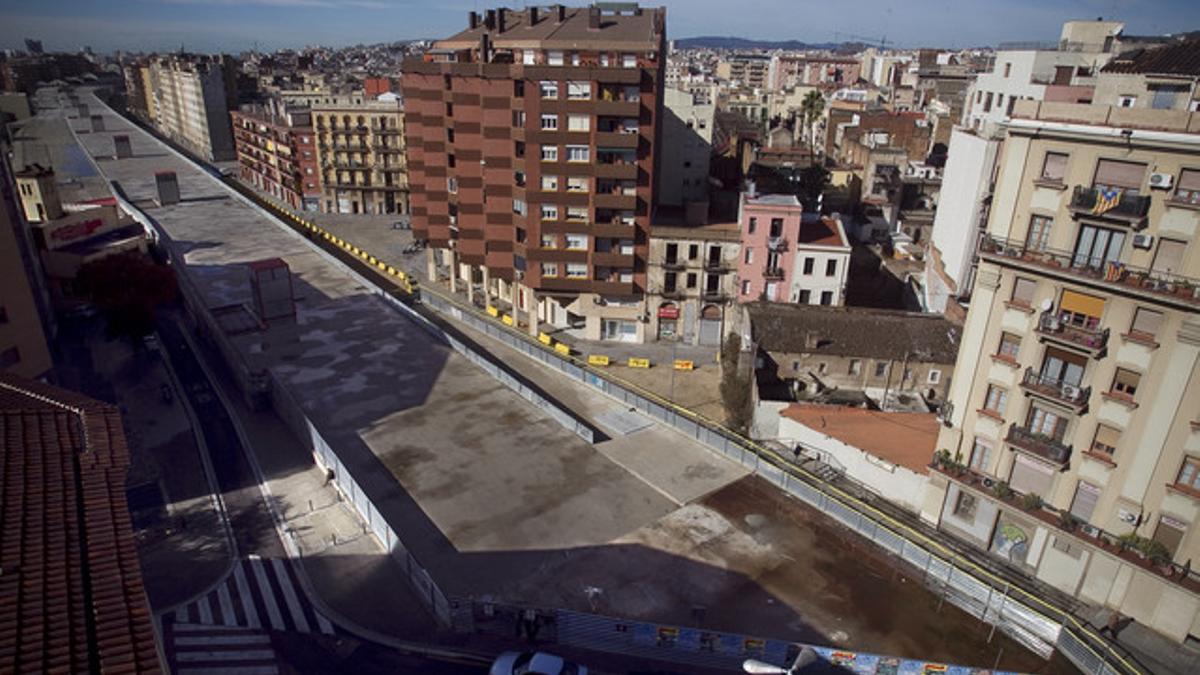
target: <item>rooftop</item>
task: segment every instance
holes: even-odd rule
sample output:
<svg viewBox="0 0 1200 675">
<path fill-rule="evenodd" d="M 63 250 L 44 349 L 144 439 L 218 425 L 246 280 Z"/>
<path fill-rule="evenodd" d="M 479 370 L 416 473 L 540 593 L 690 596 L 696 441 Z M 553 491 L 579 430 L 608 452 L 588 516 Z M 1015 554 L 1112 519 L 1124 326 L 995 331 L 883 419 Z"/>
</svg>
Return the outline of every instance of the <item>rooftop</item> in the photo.
<svg viewBox="0 0 1200 675">
<path fill-rule="evenodd" d="M 816 246 L 835 246 L 848 247 L 849 245 L 841 221 L 825 216 L 818 218 L 804 219 L 800 228 L 798 244 Z"/>
<path fill-rule="evenodd" d="M 0 672 L 111 672 L 152 673 L 160 671 L 155 631 L 141 576 L 124 490 L 129 457 L 119 412 L 113 406 L 40 383 L 0 373 L 0 519 L 0 657 Z"/>
<path fill-rule="evenodd" d="M 1140 48 L 1121 53 L 1101 69 L 1103 73 L 1127 73 L 1153 75 L 1180 75 L 1194 77 L 1200 76 L 1200 39 L 1190 39 L 1171 45 L 1154 48 Z"/>
<path fill-rule="evenodd" d="M 880 458 L 920 473 L 925 473 L 936 448 L 939 426 L 936 415 L 931 413 L 887 412 L 852 407 L 795 403 L 782 410 L 780 414 L 814 430 Z"/>
<path fill-rule="evenodd" d="M 751 321 L 753 338 L 762 349 L 773 352 L 818 354 L 950 364 L 956 360 L 961 330 L 941 315 L 868 308 L 835 307 L 756 302 L 746 305 Z"/>
<path fill-rule="evenodd" d="M 482 35 L 487 34 L 493 46 L 502 49 L 521 48 L 572 49 L 604 47 L 627 49 L 637 51 L 657 51 L 665 19 L 665 8 L 655 9 L 637 7 L 635 3 L 627 3 L 631 10 L 619 12 L 601 11 L 599 28 L 589 28 L 589 15 L 593 8 L 564 8 L 561 22 L 555 8 L 538 8 L 536 22 L 530 22 L 530 12 L 503 8 L 487 11 L 477 22 L 476 26 L 434 43 L 433 49 L 470 49 L 478 46 Z M 604 2 L 594 8 L 599 11 Z M 663 19 L 656 19 L 660 11 Z"/>
</svg>

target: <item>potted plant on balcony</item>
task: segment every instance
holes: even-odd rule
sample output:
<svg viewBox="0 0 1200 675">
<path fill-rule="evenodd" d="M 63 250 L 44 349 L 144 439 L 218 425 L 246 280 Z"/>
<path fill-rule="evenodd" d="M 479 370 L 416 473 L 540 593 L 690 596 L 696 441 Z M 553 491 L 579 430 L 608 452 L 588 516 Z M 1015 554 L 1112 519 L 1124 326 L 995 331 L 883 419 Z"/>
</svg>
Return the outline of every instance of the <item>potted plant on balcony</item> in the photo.
<svg viewBox="0 0 1200 675">
<path fill-rule="evenodd" d="M 1192 284 L 1184 280 L 1175 281 L 1174 288 L 1175 295 L 1185 298 L 1189 298 L 1193 297 L 1193 288 Z"/>
<path fill-rule="evenodd" d="M 1075 531 L 1081 522 L 1080 519 L 1068 511 L 1059 511 L 1059 522 L 1060 528 L 1066 531 L 1071 532 Z"/>
<path fill-rule="evenodd" d="M 1044 502 L 1040 495 L 1033 493 L 1029 493 L 1022 496 L 1021 504 L 1024 509 L 1028 511 L 1033 511 L 1042 508 Z"/>
<path fill-rule="evenodd" d="M 995 485 L 993 489 L 994 494 L 1000 499 L 1006 501 L 1010 500 L 1014 494 L 1013 491 L 1006 481 L 998 481 Z"/>
</svg>

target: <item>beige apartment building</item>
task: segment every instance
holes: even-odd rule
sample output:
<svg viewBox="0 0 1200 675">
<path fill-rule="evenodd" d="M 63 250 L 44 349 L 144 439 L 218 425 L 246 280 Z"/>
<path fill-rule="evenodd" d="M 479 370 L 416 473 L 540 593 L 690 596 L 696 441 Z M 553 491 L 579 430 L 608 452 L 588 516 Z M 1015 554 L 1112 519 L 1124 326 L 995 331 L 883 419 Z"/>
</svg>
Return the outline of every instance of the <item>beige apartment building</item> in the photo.
<svg viewBox="0 0 1200 675">
<path fill-rule="evenodd" d="M 0 158 L 0 269 L 4 270 L 3 283 L 0 283 L 0 373 L 11 373 L 33 379 L 44 377 L 53 365 L 36 296 L 37 292 L 31 280 L 33 263 L 31 253 L 23 250 L 24 246 L 18 230 L 25 226 L 21 216 L 18 194 L 14 194 L 14 185 L 9 176 L 6 162 Z"/>
<path fill-rule="evenodd" d="M 156 58 L 150 62 L 150 90 L 146 113 L 158 130 L 204 159 L 210 161 L 228 161 L 236 158 L 229 114 L 230 108 L 236 99 L 236 63 L 229 56 L 165 56 Z"/>
<path fill-rule="evenodd" d="M 724 336 L 736 322 L 736 276 L 740 247 L 737 222 L 723 222 L 694 227 L 655 225 L 650 238 L 647 272 L 648 339 L 707 346 L 719 346 Z"/>
<path fill-rule="evenodd" d="M 1200 244 L 1200 119 L 1183 104 L 1171 109 L 1119 106 L 1100 99 L 1096 105 L 1018 101 L 1007 123 L 973 296 L 938 447 L 949 456 L 935 476 L 922 513 L 926 519 L 1061 590 L 1097 606 L 1110 607 L 1177 640 L 1200 636 L 1200 585 L 1186 567 L 1200 560 Z"/>
<path fill-rule="evenodd" d="M 321 212 L 359 214 L 409 214 L 409 185 L 405 155 L 403 102 L 398 99 L 365 101 L 359 103 L 341 102 L 313 105 L 311 109 L 322 188 L 320 206 Z"/>
</svg>

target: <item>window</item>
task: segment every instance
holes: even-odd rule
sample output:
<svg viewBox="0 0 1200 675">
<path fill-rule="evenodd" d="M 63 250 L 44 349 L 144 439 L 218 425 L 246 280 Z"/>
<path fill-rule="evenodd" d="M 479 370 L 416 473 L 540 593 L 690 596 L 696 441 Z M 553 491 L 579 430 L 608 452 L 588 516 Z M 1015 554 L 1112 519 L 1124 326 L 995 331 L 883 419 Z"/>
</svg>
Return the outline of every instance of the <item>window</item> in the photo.
<svg viewBox="0 0 1200 675">
<path fill-rule="evenodd" d="M 744 253 L 744 263 L 749 264 L 753 263 L 753 248 L 747 247 Z"/>
<path fill-rule="evenodd" d="M 543 277 L 558 277 L 558 263 L 541 263 L 541 272 Z"/>
<path fill-rule="evenodd" d="M 1183 270 L 1184 262 L 1184 255 L 1187 245 L 1185 241 L 1160 237 L 1157 248 L 1151 267 L 1151 271 L 1167 274 L 1175 274 Z"/>
<path fill-rule="evenodd" d="M 987 473 L 991 465 L 991 458 L 993 450 L 993 446 L 991 442 L 976 436 L 969 460 L 969 467 L 973 470 L 980 473 Z"/>
<path fill-rule="evenodd" d="M 578 52 L 571 52 L 571 66 L 579 66 L 581 62 L 580 56 Z"/>
<path fill-rule="evenodd" d="M 811 304 L 811 290 L 805 289 L 804 290 L 800 290 L 796 301 L 800 304 Z"/>
<path fill-rule="evenodd" d="M 567 250 L 588 250 L 588 236 L 581 234 L 566 234 L 565 237 Z"/>
<path fill-rule="evenodd" d="M 586 100 L 591 98 L 591 83 L 587 81 L 571 81 L 567 83 L 568 99 L 573 100 Z"/>
<path fill-rule="evenodd" d="M 697 285 L 698 278 L 696 273 L 688 273 L 686 279 L 686 287 L 689 289 L 695 289 Z"/>
<path fill-rule="evenodd" d="M 1140 189 L 1146 173 L 1147 164 L 1107 159 L 1099 159 L 1094 177 L 1093 187 L 1100 188 L 1119 188 L 1128 196 L 1137 194 Z"/>
<path fill-rule="evenodd" d="M 1173 561 L 1186 532 L 1188 524 L 1165 515 L 1161 515 L 1151 539 L 1162 544 Z"/>
<path fill-rule="evenodd" d="M 1012 470 L 1008 481 L 1013 490 L 1022 494 L 1035 494 L 1045 498 L 1053 485 L 1054 479 L 1053 469 L 1043 463 L 1030 459 L 1022 454 L 1016 454 L 1014 458 Z"/>
<path fill-rule="evenodd" d="M 975 496 L 965 491 L 960 490 L 955 501 L 953 512 L 955 516 L 968 520 L 974 521 L 977 509 L 977 500 Z"/>
<path fill-rule="evenodd" d="M 590 162 L 590 150 L 588 146 L 574 145 L 567 145 L 567 161 L 572 162 Z"/>
<path fill-rule="evenodd" d="M 748 220 L 748 225 L 747 230 L 748 234 L 752 234 L 755 232 L 757 224 L 757 217 L 750 217 Z"/>
<path fill-rule="evenodd" d="M 622 54 L 622 67 L 627 68 L 637 68 L 637 58 L 635 54 Z"/>
<path fill-rule="evenodd" d="M 541 81 L 539 84 L 539 91 L 542 99 L 556 99 L 559 97 L 558 84 L 556 81 Z"/>
<path fill-rule="evenodd" d="M 1004 65 L 1004 72 L 1003 77 L 1007 79 L 1010 75 L 1012 66 L 1011 62 L 1006 62 Z"/>
<path fill-rule="evenodd" d="M 1056 411 L 1036 404 L 1030 408 L 1027 418 L 1027 428 L 1029 432 L 1046 436 L 1057 441 L 1061 441 L 1065 438 L 1068 419 Z"/>
<path fill-rule="evenodd" d="M 824 361 L 818 364 L 818 374 L 825 375 L 827 372 L 827 365 Z"/>
<path fill-rule="evenodd" d="M 830 277 L 835 276 L 837 272 L 837 259 L 829 259 L 826 263 L 825 276 Z"/>
<path fill-rule="evenodd" d="M 541 179 L 541 187 L 542 191 L 558 191 L 559 181 L 558 176 L 552 175 L 543 175 Z"/>
<path fill-rule="evenodd" d="M 1162 324 L 1163 314 L 1160 312 L 1143 308 L 1137 308 L 1135 314 L 1130 330 L 1132 335 L 1148 339 L 1152 339 L 1156 337 Z"/>
<path fill-rule="evenodd" d="M 826 306 L 833 305 L 833 291 L 822 291 L 820 298 L 820 304 Z"/>
<path fill-rule="evenodd" d="M 526 118 L 526 113 L 522 110 L 514 110 L 512 113 L 512 126 L 516 128 L 522 128 L 525 126 Z"/>
<path fill-rule="evenodd" d="M 1041 175 L 1041 180 L 1050 182 L 1061 183 L 1063 182 L 1068 159 L 1068 155 L 1064 153 L 1047 152 L 1045 158 Z"/>
<path fill-rule="evenodd" d="M 525 201 L 521 199 L 513 199 L 513 205 L 512 209 L 514 213 L 522 215 L 527 215 L 527 205 Z"/>
<path fill-rule="evenodd" d="M 857 375 L 861 373 L 861 360 L 857 359 L 850 359 L 848 367 L 848 375 Z"/>
<path fill-rule="evenodd" d="M 932 369 L 928 372 L 927 379 L 927 383 L 933 385 L 939 384 L 941 380 L 941 371 L 937 369 Z"/>
<path fill-rule="evenodd" d="M 523 158 L 525 155 L 525 150 L 526 146 L 523 141 L 515 141 L 514 144 L 514 156 L 518 158 Z"/>
<path fill-rule="evenodd" d="M 456 177 L 447 177 L 447 189 L 449 193 L 454 194 L 458 192 L 458 183 Z"/>
<path fill-rule="evenodd" d="M 1174 194 L 1173 201 L 1196 205 L 1200 205 L 1200 170 L 1196 169 L 1183 169 L 1180 173 L 1177 186 Z"/>
<path fill-rule="evenodd" d="M 586 132 L 590 130 L 590 116 L 584 115 L 568 115 L 568 131 L 575 132 Z"/>
<path fill-rule="evenodd" d="M 554 162 L 558 161 L 559 155 L 557 145 L 541 145 L 541 161 L 546 162 Z"/>
<path fill-rule="evenodd" d="M 522 53 L 522 63 L 525 65 L 536 65 L 536 52 L 531 49 L 525 49 Z"/>
<path fill-rule="evenodd" d="M 1126 232 L 1118 230 L 1081 224 L 1071 263 L 1073 267 L 1088 268 L 1098 271 L 1104 271 L 1107 263 L 1118 263 L 1126 236 Z"/>
<path fill-rule="evenodd" d="M 749 295 L 751 288 L 749 280 L 741 280 L 741 295 Z"/>
<path fill-rule="evenodd" d="M 1098 425 L 1092 441 L 1091 448 L 1092 452 L 1106 456 L 1110 458 L 1114 456 L 1121 434 L 1121 430 L 1102 424 Z"/>
<path fill-rule="evenodd" d="M 558 209 L 557 205 L 541 205 L 541 220 L 558 220 Z"/>
<path fill-rule="evenodd" d="M 586 263 L 566 263 L 566 277 L 571 278 L 587 278 L 587 267 Z"/>
<path fill-rule="evenodd" d="M 561 51 L 549 51 L 547 54 L 547 64 L 553 66 L 564 66 L 564 53 Z"/>
<path fill-rule="evenodd" d="M 557 236 L 552 234 L 543 234 L 541 237 L 541 247 L 547 249 L 557 249 Z"/>
<path fill-rule="evenodd" d="M 1085 522 L 1090 521 L 1100 494 L 1100 488 L 1083 481 L 1079 481 L 1071 504 L 1070 513 Z"/>
<path fill-rule="evenodd" d="M 542 114 L 540 120 L 540 126 L 542 130 L 552 131 L 558 129 L 558 116 L 554 114 Z"/>
<path fill-rule="evenodd" d="M 1151 108 L 1161 110 L 1170 110 L 1175 108 L 1179 96 L 1188 96 L 1188 87 L 1178 85 L 1158 84 L 1147 87 L 1152 95 L 1151 100 Z"/>
<path fill-rule="evenodd" d="M 1190 457 L 1186 457 L 1176 480 L 1176 484 L 1193 490 L 1200 490 L 1200 458 Z"/>
<path fill-rule="evenodd" d="M 566 187 L 568 192 L 588 192 L 588 179 L 585 177 L 572 176 L 567 178 L 567 183 Z"/>
<path fill-rule="evenodd" d="M 690 244 L 688 250 L 688 260 L 696 260 L 699 255 L 699 246 L 696 244 Z"/>
<path fill-rule="evenodd" d="M 566 210 L 566 219 L 570 221 L 588 221 L 588 208 L 585 206 L 568 206 Z"/>
<path fill-rule="evenodd" d="M 1007 399 L 1007 391 L 1005 388 L 992 384 L 988 386 L 984 405 L 984 409 L 989 410 L 1003 416 L 1006 407 Z"/>
<path fill-rule="evenodd" d="M 769 236 L 774 238 L 783 236 L 783 218 L 772 218 L 771 220 Z"/>
<path fill-rule="evenodd" d="M 455 140 L 455 131 L 451 128 L 447 128 L 446 133 L 447 143 L 453 144 Z"/>
<path fill-rule="evenodd" d="M 1130 399 L 1134 397 L 1137 391 L 1140 380 L 1140 374 L 1130 370 L 1122 368 L 1117 368 L 1112 387 L 1112 392 Z"/>
<path fill-rule="evenodd" d="M 1020 336 L 1009 332 L 1002 332 L 999 347 L 997 353 L 998 356 L 1007 360 L 1017 361 L 1021 340 Z"/>
<path fill-rule="evenodd" d="M 875 377 L 884 377 L 887 373 L 888 367 L 888 363 L 884 361 L 879 361 L 875 363 Z"/>
<path fill-rule="evenodd" d="M 1131 108 L 1136 105 L 1137 97 L 1132 95 L 1122 95 L 1117 97 L 1117 106 L 1123 108 Z"/>
<path fill-rule="evenodd" d="M 449 168 L 454 168 L 456 165 L 456 156 L 453 154 L 448 154 L 447 157 L 447 164 Z"/>
<path fill-rule="evenodd" d="M 812 275 L 815 263 L 815 258 L 811 257 L 806 257 L 803 262 L 803 275 Z"/>
<path fill-rule="evenodd" d="M 1033 251 L 1045 251 L 1048 247 L 1053 219 L 1050 217 L 1039 215 L 1032 215 L 1029 228 L 1026 239 L 1026 249 Z"/>
<path fill-rule="evenodd" d="M 1019 277 L 1015 279 L 1011 301 L 1013 304 L 1028 308 L 1033 306 L 1033 299 L 1037 286 L 1037 282 L 1032 280 Z"/>
</svg>

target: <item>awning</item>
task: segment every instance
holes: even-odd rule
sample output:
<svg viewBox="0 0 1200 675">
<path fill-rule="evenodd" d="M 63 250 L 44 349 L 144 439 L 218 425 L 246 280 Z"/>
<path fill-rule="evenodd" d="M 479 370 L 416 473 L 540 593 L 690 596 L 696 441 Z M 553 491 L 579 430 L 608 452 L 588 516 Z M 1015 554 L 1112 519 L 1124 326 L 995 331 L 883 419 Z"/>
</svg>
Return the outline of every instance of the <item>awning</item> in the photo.
<svg viewBox="0 0 1200 675">
<path fill-rule="evenodd" d="M 1105 303 L 1104 299 L 1064 289 L 1060 303 L 1060 311 L 1064 311 L 1098 318 L 1102 316 Z"/>
</svg>

